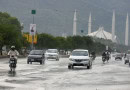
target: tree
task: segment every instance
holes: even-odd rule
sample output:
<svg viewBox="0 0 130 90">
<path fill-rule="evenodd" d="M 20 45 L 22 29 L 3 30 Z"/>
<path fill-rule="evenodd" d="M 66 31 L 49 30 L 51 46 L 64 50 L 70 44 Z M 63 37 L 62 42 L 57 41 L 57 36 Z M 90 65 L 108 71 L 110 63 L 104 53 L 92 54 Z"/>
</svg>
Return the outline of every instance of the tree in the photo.
<svg viewBox="0 0 130 90">
<path fill-rule="evenodd" d="M 82 36 L 84 37 L 80 36 L 68 36 L 67 38 L 61 37 L 57 36 L 59 37 L 55 37 L 53 36 L 48 34 L 42 33 L 43 34 L 39 34 L 38 37 L 38 42 L 36 46 L 37 47 L 49 49 L 47 48 L 55 48 L 65 50 L 81 49 L 87 49 L 91 52 L 92 51 L 94 51 L 98 53 L 98 52 L 102 52 L 105 48 L 105 45 L 102 44 L 97 42 L 94 42 L 92 38 L 87 36 Z"/>
<path fill-rule="evenodd" d="M 84 43 L 84 48 L 88 49 L 90 51 L 94 50 L 93 49 L 94 43 L 91 37 L 85 36 L 83 36 L 83 38 L 85 45 Z"/>
<path fill-rule="evenodd" d="M 56 37 L 57 45 L 58 48 L 61 49 L 67 49 L 67 47 L 66 38 L 62 37 Z"/>
<path fill-rule="evenodd" d="M 19 33 L 16 29 L 15 31 L 16 28 L 14 26 L 10 25 L 0 25 L 0 33 L 2 37 L 1 47 L 2 49 L 2 46 L 6 45 L 11 46 L 12 45 L 16 45 L 16 47 L 20 48 L 22 43 L 21 42 L 21 38 L 19 38 Z"/>
<path fill-rule="evenodd" d="M 38 42 L 36 46 L 36 47 L 45 48 L 56 48 L 57 46 L 57 42 L 55 38 L 56 37 L 52 37 L 54 36 L 48 34 L 42 33 L 43 34 L 39 34 L 38 37 Z"/>
<path fill-rule="evenodd" d="M 8 46 L 15 45 L 16 47 L 16 48 L 20 49 L 22 46 L 22 40 L 21 27 L 20 23 L 17 18 L 13 17 L 11 17 L 8 13 L 4 13 L 0 12 L 0 51 L 2 51 L 2 47 L 5 45 Z"/>
</svg>

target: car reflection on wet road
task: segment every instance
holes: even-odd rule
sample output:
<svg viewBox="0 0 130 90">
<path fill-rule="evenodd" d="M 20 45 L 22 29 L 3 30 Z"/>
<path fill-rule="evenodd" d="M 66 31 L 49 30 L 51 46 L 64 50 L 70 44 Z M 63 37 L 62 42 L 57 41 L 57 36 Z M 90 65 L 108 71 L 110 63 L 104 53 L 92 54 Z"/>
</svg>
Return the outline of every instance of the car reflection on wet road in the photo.
<svg viewBox="0 0 130 90">
<path fill-rule="evenodd" d="M 20 59 L 19 58 L 16 70 L 16 73 L 13 73 L 13 74 L 9 72 L 8 61 L 8 59 L 0 59 L 1 60 L 0 67 L 0 90 L 130 90 L 130 68 L 127 64 L 126 66 L 123 61 L 115 61 L 113 57 L 108 63 L 104 64 L 102 62 L 101 57 L 97 57 L 95 61 L 94 60 L 92 69 L 86 69 L 86 67 L 76 67 L 72 70 L 69 70 L 67 66 L 68 66 L 68 58 L 60 58 L 60 60 L 59 61 L 51 60 L 46 60 L 44 65 L 39 65 L 39 63 L 37 63 L 27 64 L 27 60 L 26 58 Z"/>
</svg>

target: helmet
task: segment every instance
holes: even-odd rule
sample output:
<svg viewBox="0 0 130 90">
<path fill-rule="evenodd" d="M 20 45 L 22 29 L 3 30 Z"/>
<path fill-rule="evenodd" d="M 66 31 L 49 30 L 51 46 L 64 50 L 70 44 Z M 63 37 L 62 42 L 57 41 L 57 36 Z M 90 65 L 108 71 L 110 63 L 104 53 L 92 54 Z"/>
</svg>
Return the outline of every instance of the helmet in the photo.
<svg viewBox="0 0 130 90">
<path fill-rule="evenodd" d="M 15 46 L 11 46 L 11 50 L 15 50 Z"/>
</svg>

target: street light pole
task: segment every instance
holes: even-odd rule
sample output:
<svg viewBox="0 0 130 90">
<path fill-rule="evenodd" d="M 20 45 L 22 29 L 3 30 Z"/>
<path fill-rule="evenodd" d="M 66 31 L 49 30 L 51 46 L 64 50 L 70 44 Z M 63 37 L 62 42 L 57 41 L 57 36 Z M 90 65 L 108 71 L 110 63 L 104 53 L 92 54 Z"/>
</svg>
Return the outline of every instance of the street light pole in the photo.
<svg viewBox="0 0 130 90">
<path fill-rule="evenodd" d="M 33 15 L 33 25 L 34 23 L 34 15 L 36 14 L 36 10 L 32 10 L 31 14 Z M 34 35 L 32 35 L 32 51 L 34 48 Z"/>
<path fill-rule="evenodd" d="M 32 51 L 34 48 L 34 35 L 32 35 Z M 33 25 L 34 23 L 34 13 L 33 15 Z"/>
<path fill-rule="evenodd" d="M 23 36 L 23 29 L 24 27 L 22 22 L 21 25 L 21 30 Z"/>
</svg>

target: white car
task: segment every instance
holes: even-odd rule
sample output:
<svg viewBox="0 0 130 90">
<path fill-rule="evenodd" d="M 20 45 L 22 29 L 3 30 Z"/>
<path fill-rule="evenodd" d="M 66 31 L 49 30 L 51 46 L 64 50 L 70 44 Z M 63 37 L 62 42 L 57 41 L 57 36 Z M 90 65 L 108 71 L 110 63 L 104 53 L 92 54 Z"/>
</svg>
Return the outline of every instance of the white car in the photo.
<svg viewBox="0 0 130 90">
<path fill-rule="evenodd" d="M 45 54 L 45 58 L 48 59 L 56 59 L 56 61 L 59 61 L 59 54 L 57 49 L 50 49 L 46 50 Z"/>
<path fill-rule="evenodd" d="M 72 53 L 69 58 L 68 69 L 73 69 L 75 65 L 76 66 L 86 66 L 88 70 L 89 69 L 92 68 L 92 60 L 90 59 L 88 50 L 82 49 L 75 49 L 77 50 L 73 50 Z"/>
</svg>

